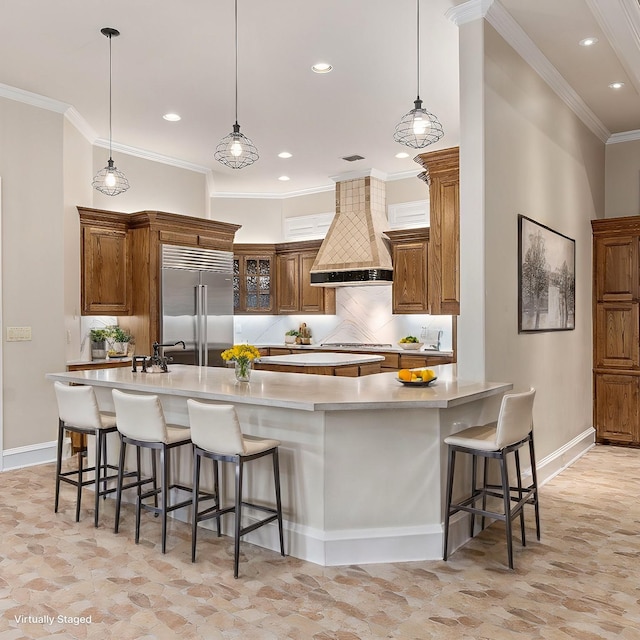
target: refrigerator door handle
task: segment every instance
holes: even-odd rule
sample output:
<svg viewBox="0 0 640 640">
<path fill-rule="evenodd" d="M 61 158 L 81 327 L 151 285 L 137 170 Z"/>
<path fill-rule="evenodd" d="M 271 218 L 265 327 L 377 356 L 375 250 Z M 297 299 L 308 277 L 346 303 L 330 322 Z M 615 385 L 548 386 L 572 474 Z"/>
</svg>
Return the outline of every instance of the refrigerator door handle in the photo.
<svg viewBox="0 0 640 640">
<path fill-rule="evenodd" d="M 203 356 L 202 362 L 203 366 L 208 366 L 208 341 L 207 328 L 208 296 L 208 290 L 207 285 L 200 285 L 202 296 L 202 311 L 201 320 L 203 329 L 202 334 L 203 337 L 201 343 L 202 344 Z"/>
<path fill-rule="evenodd" d="M 197 355 L 197 364 L 201 366 L 203 363 L 203 355 L 202 353 L 203 337 L 202 333 L 203 329 L 202 324 L 203 313 L 202 302 L 202 285 L 195 285 L 196 303 L 196 333 Z"/>
</svg>

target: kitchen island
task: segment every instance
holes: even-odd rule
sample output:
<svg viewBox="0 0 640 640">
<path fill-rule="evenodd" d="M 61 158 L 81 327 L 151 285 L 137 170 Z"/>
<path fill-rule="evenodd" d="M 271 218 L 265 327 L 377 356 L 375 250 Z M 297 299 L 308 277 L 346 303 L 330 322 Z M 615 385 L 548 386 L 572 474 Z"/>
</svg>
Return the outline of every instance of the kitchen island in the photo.
<svg viewBox="0 0 640 640">
<path fill-rule="evenodd" d="M 253 364 L 255 369 L 289 373 L 297 373 L 357 377 L 381 372 L 381 363 L 385 361 L 384 356 L 357 354 L 325 352 L 323 353 L 299 353 L 287 355 L 271 356 L 263 356 Z"/>
<path fill-rule="evenodd" d="M 512 384 L 457 380 L 455 364 L 434 367 L 438 380 L 430 386 L 405 386 L 391 372 L 355 378 L 253 371 L 250 383 L 236 383 L 233 369 L 171 365 L 169 373 L 149 374 L 121 368 L 46 374 L 49 380 L 93 385 L 102 409 L 113 410 L 111 389 L 160 395 L 168 422 L 188 425 L 186 400 L 190 397 L 218 403 L 234 403 L 244 431 L 250 435 L 279 438 L 287 554 L 323 565 L 401 561 L 440 558 L 442 550 L 443 499 L 446 468 L 446 449 L 443 438 L 472 424 L 495 420 L 502 394 L 512 388 Z M 268 504 L 273 493 L 268 462 L 256 461 L 249 483 L 251 495 Z M 191 484 L 191 454 L 185 450 L 172 466 L 172 472 L 178 483 Z M 257 544 L 277 550 L 277 532 L 265 526 L 246 537 Z M 451 530 L 452 545 L 463 541 L 468 533 L 465 520 Z"/>
</svg>

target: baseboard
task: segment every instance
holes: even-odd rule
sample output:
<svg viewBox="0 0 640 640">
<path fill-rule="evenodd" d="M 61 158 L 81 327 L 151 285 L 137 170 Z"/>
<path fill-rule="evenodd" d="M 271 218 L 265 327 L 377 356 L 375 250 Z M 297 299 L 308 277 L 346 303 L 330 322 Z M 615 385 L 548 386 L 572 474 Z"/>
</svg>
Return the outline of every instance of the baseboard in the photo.
<svg viewBox="0 0 640 640">
<path fill-rule="evenodd" d="M 570 466 L 577 460 L 588 452 L 595 444 L 595 429 L 589 427 L 580 434 L 558 449 L 542 459 L 537 461 L 538 486 L 541 486 Z"/>
<path fill-rule="evenodd" d="M 57 454 L 57 441 L 53 441 L 47 442 L 4 450 L 2 453 L 2 472 L 47 463 L 55 462 Z"/>
</svg>

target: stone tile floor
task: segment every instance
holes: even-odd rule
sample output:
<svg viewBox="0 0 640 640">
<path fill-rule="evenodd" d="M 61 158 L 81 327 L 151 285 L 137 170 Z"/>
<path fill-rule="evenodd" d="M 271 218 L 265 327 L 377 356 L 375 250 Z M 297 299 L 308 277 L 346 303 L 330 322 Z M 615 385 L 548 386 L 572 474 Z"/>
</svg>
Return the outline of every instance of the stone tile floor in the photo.
<svg viewBox="0 0 640 640">
<path fill-rule="evenodd" d="M 350 640 L 374 638 L 459 640 L 546 639 L 639 639 L 640 627 L 640 450 L 598 446 L 541 489 L 542 541 L 536 541 L 532 513 L 528 515 L 526 549 L 515 543 L 515 572 L 507 570 L 503 525 L 495 523 L 445 562 L 433 561 L 324 568 L 247 544 L 243 545 L 239 580 L 232 577 L 233 540 L 204 531 L 199 538 L 197 563 L 190 563 L 190 525 L 178 522 L 170 523 L 167 555 L 159 553 L 159 521 L 144 513 L 140 545 L 133 544 L 134 509 L 127 504 L 118 536 L 112 533 L 113 500 L 105 501 L 99 529 L 93 527 L 91 494 L 85 494 L 80 523 L 74 523 L 74 488 L 63 485 L 60 513 L 53 514 L 53 464 L 0 473 L 0 640 L 31 638 L 169 639 L 178 638 L 236 638 L 244 640 Z M 90 623 L 77 620 L 83 616 L 92 618 Z"/>
</svg>

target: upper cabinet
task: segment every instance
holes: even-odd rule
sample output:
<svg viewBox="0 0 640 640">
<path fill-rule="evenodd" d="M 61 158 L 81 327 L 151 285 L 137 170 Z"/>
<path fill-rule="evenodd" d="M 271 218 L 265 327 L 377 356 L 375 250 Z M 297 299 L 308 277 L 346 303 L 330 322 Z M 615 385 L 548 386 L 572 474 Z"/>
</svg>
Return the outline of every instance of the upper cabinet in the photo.
<svg viewBox="0 0 640 640">
<path fill-rule="evenodd" d="M 129 315 L 131 311 L 131 269 L 127 220 L 122 219 L 119 214 L 108 214 L 95 210 L 79 209 L 81 224 L 81 307 L 83 315 Z"/>
<path fill-rule="evenodd" d="M 313 241 L 284 243 L 276 245 L 276 281 L 277 297 L 276 314 L 294 314 L 298 313 L 319 314 L 335 314 L 335 289 L 326 287 L 310 286 L 310 272 L 321 244 L 321 240 Z"/>
<path fill-rule="evenodd" d="M 145 211 L 128 214 L 78 207 L 80 217 L 82 262 L 81 277 L 81 304 L 84 315 L 104 315 L 129 316 L 120 323 L 135 336 L 137 353 L 150 353 L 152 343 L 160 338 L 161 244 L 195 246 L 229 252 L 233 251 L 233 240 L 239 225 L 182 215 L 156 211 Z"/>
<path fill-rule="evenodd" d="M 430 177 L 430 228 L 428 266 L 428 285 L 429 313 L 436 315 L 458 315 L 460 311 L 460 270 L 459 229 L 460 225 L 459 212 L 459 147 L 419 154 L 416 159 L 428 172 Z"/>
<path fill-rule="evenodd" d="M 638 252 L 639 240 L 637 236 L 622 235 L 610 237 L 594 237 L 595 292 L 597 301 L 628 301 L 638 298 L 638 286 L 639 282 L 638 269 Z"/>
<path fill-rule="evenodd" d="M 274 314 L 275 295 L 274 278 L 275 246 L 266 244 L 235 244 L 234 249 L 234 274 L 233 278 L 234 314 Z"/>
<path fill-rule="evenodd" d="M 429 228 L 425 228 L 386 231 L 385 235 L 390 239 L 394 273 L 392 289 L 392 312 L 396 314 L 429 313 L 428 284 L 427 280 L 429 241 Z"/>
</svg>

